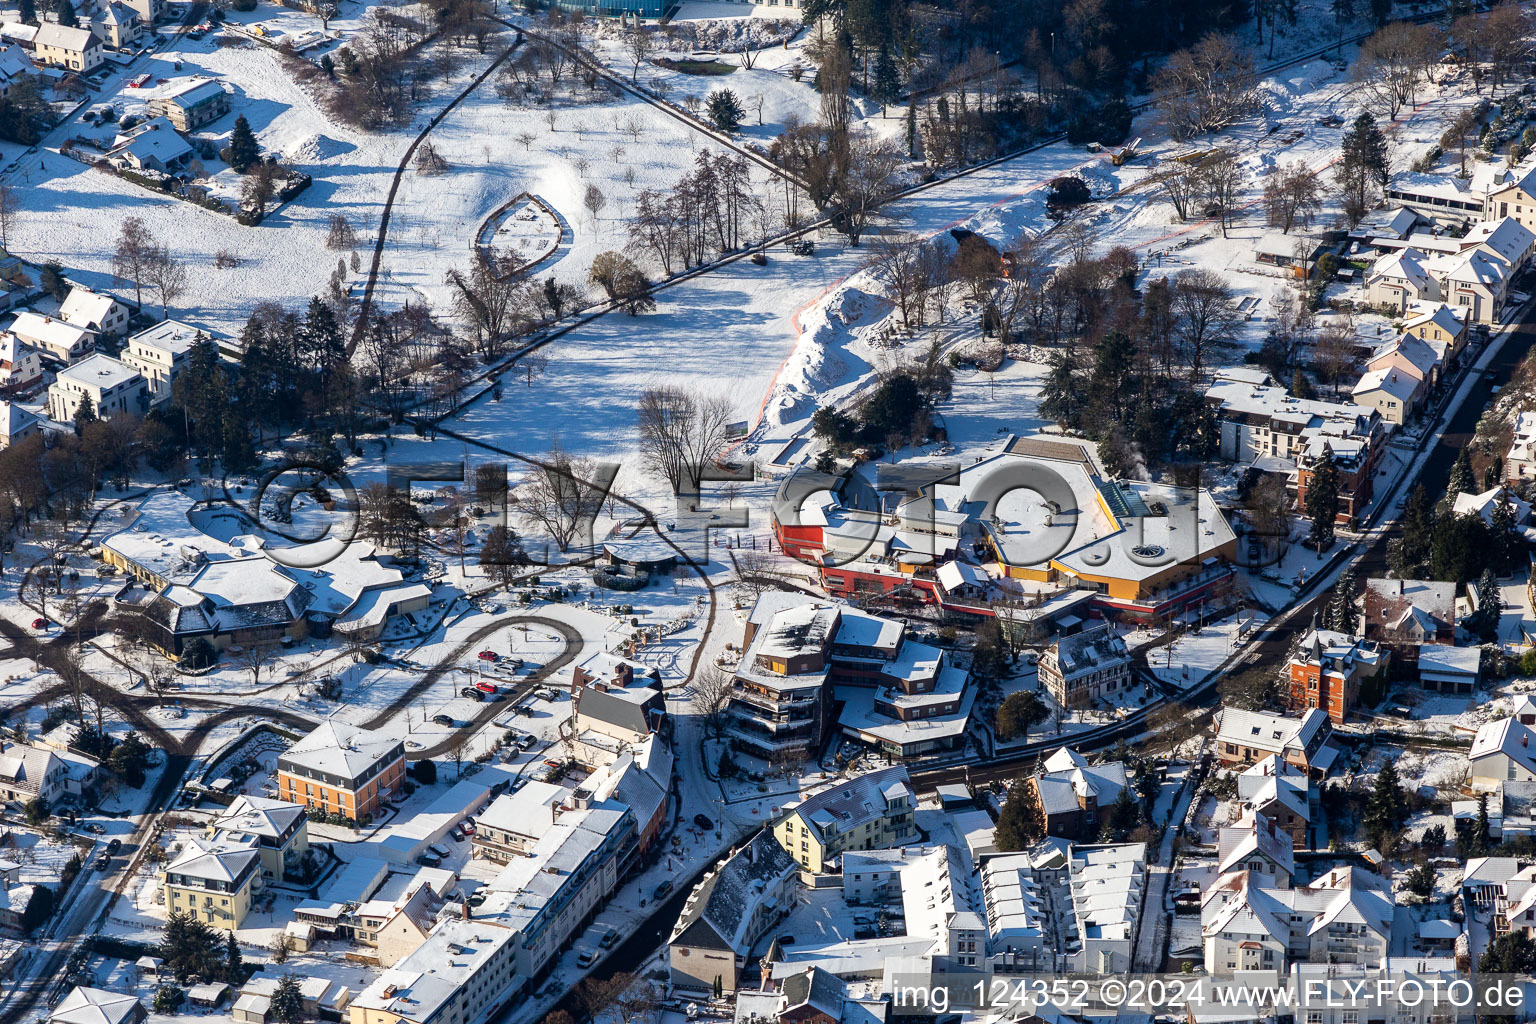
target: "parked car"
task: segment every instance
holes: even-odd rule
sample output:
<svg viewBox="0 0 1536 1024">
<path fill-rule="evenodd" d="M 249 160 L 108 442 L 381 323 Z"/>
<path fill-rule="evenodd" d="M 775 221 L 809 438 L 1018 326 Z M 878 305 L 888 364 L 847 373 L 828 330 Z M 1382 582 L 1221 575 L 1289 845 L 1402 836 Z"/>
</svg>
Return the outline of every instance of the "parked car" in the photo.
<svg viewBox="0 0 1536 1024">
<path fill-rule="evenodd" d="M 475 683 L 475 689 L 482 693 L 489 694 L 494 694 L 498 692 L 497 687 L 493 684 L 482 681 Z"/>
<path fill-rule="evenodd" d="M 590 967 L 598 958 L 598 953 L 593 950 L 583 950 L 578 953 L 577 962 L 579 967 L 584 968 Z"/>
<path fill-rule="evenodd" d="M 47 619 L 40 617 L 34 619 L 30 627 L 35 630 L 46 630 L 48 627 Z"/>
<path fill-rule="evenodd" d="M 814 242 L 809 240 L 798 240 L 790 243 L 790 250 L 793 255 L 800 256 L 806 256 L 813 255 L 815 250 Z"/>
<path fill-rule="evenodd" d="M 669 879 L 659 884 L 653 892 L 653 898 L 659 900 L 664 898 L 671 892 L 674 887 L 674 882 Z"/>
<path fill-rule="evenodd" d="M 476 831 L 476 826 L 471 820 L 466 820 L 459 825 L 459 827 L 466 835 L 473 836 Z"/>
<path fill-rule="evenodd" d="M 710 818 L 701 813 L 695 815 L 693 819 L 694 823 L 700 828 L 706 830 L 710 830 L 714 828 L 714 824 Z"/>
<path fill-rule="evenodd" d="M 96 860 L 94 866 L 96 870 L 101 871 L 107 870 L 110 864 L 110 858 L 108 854 L 102 853 Z"/>
<path fill-rule="evenodd" d="M 546 766 L 555 769 L 562 767 L 562 761 L 551 759 L 547 759 L 542 763 Z"/>
<path fill-rule="evenodd" d="M 522 734 L 516 738 L 515 743 L 516 747 L 522 751 L 526 751 L 532 748 L 537 742 L 535 737 L 530 734 Z"/>
<path fill-rule="evenodd" d="M 600 947 L 605 949 L 612 948 L 616 943 L 618 939 L 618 931 L 609 929 L 604 932 L 599 941 Z"/>
<path fill-rule="evenodd" d="M 479 660 L 491 662 L 497 662 L 501 659 L 496 652 L 489 650 L 482 650 L 477 656 Z"/>
<path fill-rule="evenodd" d="M 109 841 L 107 848 L 108 854 L 115 854 L 121 849 L 122 843 L 120 839 L 115 837 Z"/>
<path fill-rule="evenodd" d="M 451 837 L 457 842 L 462 842 L 466 837 L 459 826 L 454 826 L 450 832 Z"/>
<path fill-rule="evenodd" d="M 478 701 L 482 700 L 484 695 L 480 690 L 472 686 L 466 686 L 460 690 L 460 696 Z"/>
<path fill-rule="evenodd" d="M 444 714 L 438 714 L 433 716 L 432 720 L 435 724 L 443 726 L 451 727 L 455 725 L 454 719 L 448 715 Z"/>
</svg>

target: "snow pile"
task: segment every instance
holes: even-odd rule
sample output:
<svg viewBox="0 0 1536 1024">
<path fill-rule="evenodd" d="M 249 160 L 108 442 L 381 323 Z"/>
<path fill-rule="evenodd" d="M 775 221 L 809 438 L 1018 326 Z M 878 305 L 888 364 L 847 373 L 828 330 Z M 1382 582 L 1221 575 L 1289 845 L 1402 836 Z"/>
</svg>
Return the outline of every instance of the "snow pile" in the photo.
<svg viewBox="0 0 1536 1024">
<path fill-rule="evenodd" d="M 680 44 L 691 44 L 695 49 L 729 52 L 738 52 L 744 49 L 758 49 L 781 44 L 790 39 L 803 27 L 799 20 L 755 18 L 704 19 L 673 24 L 670 28 Z"/>
<path fill-rule="evenodd" d="M 357 148 L 353 144 L 331 138 L 323 134 L 311 134 L 285 148 L 283 152 L 288 162 L 296 164 L 311 164 L 321 162 L 351 152 Z"/>
<path fill-rule="evenodd" d="M 765 412 L 765 419 L 776 426 L 806 417 L 817 407 L 820 395 L 862 374 L 868 367 L 861 359 L 855 372 L 850 373 L 849 345 L 855 341 L 855 328 L 868 326 L 887 316 L 892 306 L 883 296 L 866 290 L 862 285 L 875 287 L 865 274 L 859 274 L 805 310 L 799 317 L 800 339 L 779 378 L 774 396 Z"/>
<path fill-rule="evenodd" d="M 1263 104 L 1277 114 L 1291 112 L 1297 99 L 1304 97 L 1318 89 L 1322 84 L 1337 76 L 1338 72 L 1330 62 L 1322 60 L 1313 60 L 1262 79 L 1258 86 L 1258 93 Z"/>
</svg>

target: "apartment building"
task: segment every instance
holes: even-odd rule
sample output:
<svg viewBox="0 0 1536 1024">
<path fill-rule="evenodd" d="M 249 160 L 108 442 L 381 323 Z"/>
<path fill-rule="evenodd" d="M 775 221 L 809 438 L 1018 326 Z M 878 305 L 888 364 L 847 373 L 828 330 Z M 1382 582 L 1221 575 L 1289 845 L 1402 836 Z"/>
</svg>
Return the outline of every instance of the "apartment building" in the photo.
<svg viewBox="0 0 1536 1024">
<path fill-rule="evenodd" d="M 304 809 L 288 802 L 257 796 L 241 795 L 223 812 L 216 817 L 210 828 L 210 834 L 254 842 L 260 854 L 262 874 L 268 879 L 283 880 L 291 874 L 300 875 L 309 850 L 307 819 Z"/>
<path fill-rule="evenodd" d="M 98 419 L 139 418 L 149 409 L 149 394 L 146 381 L 135 369 L 116 359 L 97 353 L 61 370 L 48 389 L 48 416 L 57 423 L 71 423 L 82 405 L 87 401 Z"/>
<path fill-rule="evenodd" d="M 384 972 L 353 1000 L 347 1010 L 349 1024 L 480 1024 L 502 1008 L 526 985 L 528 978 L 516 969 L 516 933 L 504 925 L 482 920 L 445 920 L 435 927 L 426 941 L 414 952 Z"/>
<path fill-rule="evenodd" d="M 187 324 L 173 320 L 166 320 L 129 338 L 120 355 L 123 362 L 139 372 L 145 379 L 149 388 L 151 405 L 160 406 L 170 401 L 173 385 L 195 344 L 209 338 L 204 332 Z"/>
<path fill-rule="evenodd" d="M 792 910 L 798 865 L 769 832 L 763 830 L 721 862 L 692 892 L 670 936 L 668 953 L 672 988 L 707 993 L 718 990 L 729 996 L 742 986 L 747 958 L 753 946 Z"/>
<path fill-rule="evenodd" d="M 238 929 L 249 911 L 255 895 L 264 889 L 261 851 L 253 840 L 230 838 L 187 840 L 178 855 L 166 864 L 160 874 L 167 913 L 179 912 L 198 919 L 213 928 L 229 931 Z"/>
<path fill-rule="evenodd" d="M 1285 763 L 1319 778 L 1325 776 L 1340 754 L 1339 748 L 1332 742 L 1332 722 L 1324 711 L 1313 707 L 1295 718 L 1223 706 L 1217 714 L 1217 755 L 1226 766 L 1248 766 L 1272 756 L 1279 756 Z"/>
<path fill-rule="evenodd" d="M 1043 825 L 1046 835 L 1079 840 L 1091 840 L 1097 837 L 1105 816 L 1128 786 L 1125 763 L 1116 761 L 1091 766 L 1081 754 L 1062 746 L 1044 760 L 1041 773 L 1024 780 L 1023 797 L 1033 809 L 1036 817 Z"/>
<path fill-rule="evenodd" d="M 914 821 L 916 797 L 905 768 L 898 766 L 862 775 L 819 791 L 788 809 L 772 826 L 772 835 L 803 869 L 816 875 L 832 869 L 833 862 L 847 851 L 881 849 L 905 844 L 918 837 Z"/>
<path fill-rule="evenodd" d="M 1258 871 L 1236 870 L 1224 873 L 1204 895 L 1200 914 L 1206 973 L 1221 978 L 1246 970 L 1286 971 L 1294 963 L 1373 965 L 1381 963 L 1388 951 L 1394 907 L 1389 882 L 1377 875 L 1359 868 L 1339 866 L 1307 885 L 1290 889 Z"/>
<path fill-rule="evenodd" d="M 362 821 L 378 812 L 384 801 L 399 792 L 404 784 L 405 762 L 403 739 L 380 732 L 374 732 L 329 719 L 282 754 L 278 761 L 279 799 Z"/>
<path fill-rule="evenodd" d="M 1324 711 L 1335 724 L 1342 724 L 1357 702 L 1362 681 L 1384 675 L 1390 663 L 1390 652 L 1373 642 L 1333 631 L 1315 628 L 1305 635 L 1286 663 L 1286 671 L 1289 682 L 1289 703 L 1292 710 L 1318 709 Z"/>
<path fill-rule="evenodd" d="M 1060 639 L 1046 650 L 1038 661 L 1039 684 L 1064 708 L 1085 707 L 1102 700 L 1112 700 L 1134 684 L 1131 668 L 1132 660 L 1124 642 L 1109 624 L 1102 624 Z"/>
</svg>

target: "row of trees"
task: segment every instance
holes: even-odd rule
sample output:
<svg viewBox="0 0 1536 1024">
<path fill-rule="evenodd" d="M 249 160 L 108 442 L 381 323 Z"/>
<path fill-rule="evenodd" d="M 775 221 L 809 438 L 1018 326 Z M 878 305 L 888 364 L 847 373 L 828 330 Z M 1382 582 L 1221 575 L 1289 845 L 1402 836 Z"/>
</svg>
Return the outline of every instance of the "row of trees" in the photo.
<svg viewBox="0 0 1536 1024">
<path fill-rule="evenodd" d="M 766 236 L 768 223 L 764 218 L 767 207 L 754 191 L 750 172 L 751 164 L 744 156 L 700 150 L 693 166 L 668 192 L 646 189 L 639 194 L 630 233 L 633 244 L 655 258 L 666 274 L 703 263 L 716 254 L 735 250 L 745 243 L 756 224 L 758 237 Z"/>
</svg>

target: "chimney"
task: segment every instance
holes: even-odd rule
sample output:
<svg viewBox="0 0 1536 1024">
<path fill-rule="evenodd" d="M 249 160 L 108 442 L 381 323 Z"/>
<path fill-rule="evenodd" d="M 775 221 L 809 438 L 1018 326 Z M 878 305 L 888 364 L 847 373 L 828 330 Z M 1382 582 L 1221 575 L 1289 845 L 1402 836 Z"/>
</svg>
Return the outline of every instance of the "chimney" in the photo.
<svg viewBox="0 0 1536 1024">
<path fill-rule="evenodd" d="M 471 918 L 470 906 L 466 902 L 460 904 L 461 910 L 461 919 L 468 922 Z"/>
<path fill-rule="evenodd" d="M 1522 732 L 1521 739 L 1522 747 L 1527 747 L 1529 739 L 1529 732 Z"/>
</svg>

